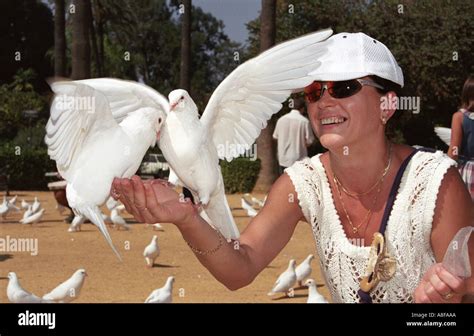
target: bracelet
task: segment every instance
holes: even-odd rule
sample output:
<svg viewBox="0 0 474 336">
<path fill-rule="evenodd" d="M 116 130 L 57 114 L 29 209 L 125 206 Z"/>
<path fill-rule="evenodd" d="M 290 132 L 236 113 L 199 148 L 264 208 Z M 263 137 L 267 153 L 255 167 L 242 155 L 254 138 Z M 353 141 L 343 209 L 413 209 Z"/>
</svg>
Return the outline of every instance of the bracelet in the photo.
<svg viewBox="0 0 474 336">
<path fill-rule="evenodd" d="M 215 248 L 208 250 L 202 250 L 198 249 L 192 245 L 187 241 L 186 242 L 187 244 L 194 253 L 204 256 L 213 254 L 219 250 L 222 246 L 225 240 L 222 234 L 217 229 L 212 226 L 210 227 L 217 233 L 219 238 L 219 242 L 217 246 Z"/>
</svg>

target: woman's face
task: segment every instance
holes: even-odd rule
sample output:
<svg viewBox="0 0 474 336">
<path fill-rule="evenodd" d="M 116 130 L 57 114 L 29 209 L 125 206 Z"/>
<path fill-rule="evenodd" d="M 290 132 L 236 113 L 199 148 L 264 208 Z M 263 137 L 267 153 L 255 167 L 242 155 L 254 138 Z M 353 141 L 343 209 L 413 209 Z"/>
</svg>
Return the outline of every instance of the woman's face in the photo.
<svg viewBox="0 0 474 336">
<path fill-rule="evenodd" d="M 352 96 L 340 99 L 334 98 L 326 91 L 318 101 L 307 104 L 308 115 L 314 130 L 322 145 L 329 150 L 351 145 L 358 142 L 364 138 L 371 138 L 374 133 L 383 132 L 383 126 L 381 120 L 381 96 L 374 87 L 365 85 L 359 92 Z M 370 80 L 367 76 L 363 78 Z M 337 119 L 329 119 L 334 117 Z"/>
</svg>

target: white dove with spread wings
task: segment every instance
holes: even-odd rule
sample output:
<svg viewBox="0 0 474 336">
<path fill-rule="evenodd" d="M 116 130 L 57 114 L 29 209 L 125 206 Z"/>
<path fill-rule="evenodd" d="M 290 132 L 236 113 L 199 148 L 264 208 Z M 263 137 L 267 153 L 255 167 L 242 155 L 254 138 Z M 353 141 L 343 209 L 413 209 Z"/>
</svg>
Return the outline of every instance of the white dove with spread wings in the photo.
<svg viewBox="0 0 474 336">
<path fill-rule="evenodd" d="M 228 239 L 239 239 L 239 233 L 226 200 L 223 180 L 219 164 L 219 159 L 230 161 L 242 154 L 253 144 L 270 118 L 282 108 L 282 103 L 294 92 L 299 91 L 314 81 L 309 74 L 319 66 L 318 60 L 326 49 L 326 39 L 332 34 L 332 30 L 324 30 L 291 40 L 278 45 L 239 66 L 219 85 L 210 98 L 207 106 L 200 119 L 197 106 L 185 90 L 174 90 L 169 95 L 170 111 L 162 130 L 159 145 L 167 161 L 181 183 L 188 188 L 198 200 L 213 225 Z"/>
</svg>

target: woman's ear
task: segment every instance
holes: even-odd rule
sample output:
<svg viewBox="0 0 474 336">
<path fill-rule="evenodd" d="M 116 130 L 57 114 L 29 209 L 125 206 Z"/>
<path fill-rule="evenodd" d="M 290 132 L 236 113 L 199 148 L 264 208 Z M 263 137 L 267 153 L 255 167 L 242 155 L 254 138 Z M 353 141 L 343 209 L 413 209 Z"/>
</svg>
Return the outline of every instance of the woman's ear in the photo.
<svg viewBox="0 0 474 336">
<path fill-rule="evenodd" d="M 384 126 L 393 115 L 396 112 L 398 104 L 398 99 L 397 95 L 394 91 L 390 91 L 381 97 L 380 114 L 380 118 Z"/>
</svg>

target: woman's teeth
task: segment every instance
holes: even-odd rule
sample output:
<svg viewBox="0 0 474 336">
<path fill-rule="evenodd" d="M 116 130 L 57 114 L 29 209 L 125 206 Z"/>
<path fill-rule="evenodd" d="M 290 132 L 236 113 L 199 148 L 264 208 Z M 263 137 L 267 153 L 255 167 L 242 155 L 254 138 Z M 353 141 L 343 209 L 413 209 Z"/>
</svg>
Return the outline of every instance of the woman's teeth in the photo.
<svg viewBox="0 0 474 336">
<path fill-rule="evenodd" d="M 328 117 L 330 118 L 325 118 L 321 119 L 321 124 L 323 125 L 336 124 L 344 122 L 347 119 L 343 117 Z"/>
</svg>

